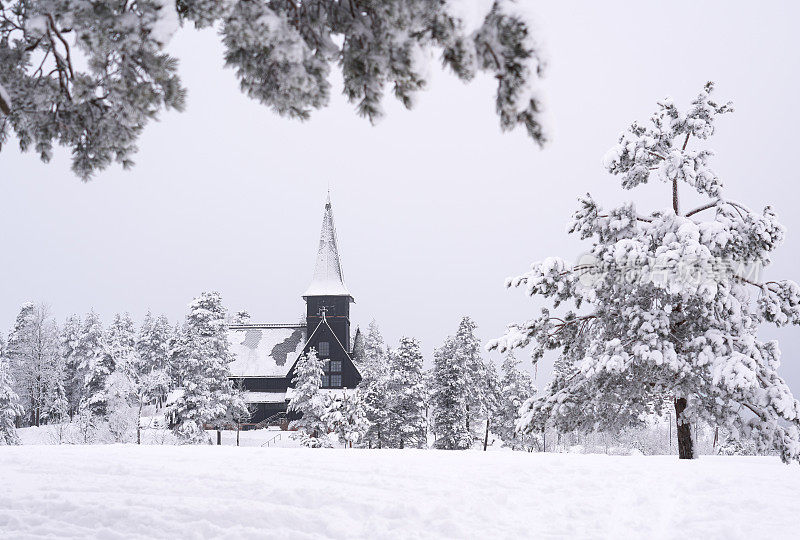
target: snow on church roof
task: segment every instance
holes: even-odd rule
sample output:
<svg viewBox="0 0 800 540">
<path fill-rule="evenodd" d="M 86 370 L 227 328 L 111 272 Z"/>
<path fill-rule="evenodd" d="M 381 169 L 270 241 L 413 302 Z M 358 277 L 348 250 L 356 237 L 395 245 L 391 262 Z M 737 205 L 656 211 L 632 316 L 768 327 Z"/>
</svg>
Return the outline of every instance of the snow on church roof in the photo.
<svg viewBox="0 0 800 540">
<path fill-rule="evenodd" d="M 274 324 L 231 325 L 228 330 L 228 339 L 234 359 L 229 365 L 231 376 L 236 377 L 286 377 L 298 357 L 302 352 L 307 339 L 305 326 L 288 324 L 284 325 Z"/>
<path fill-rule="evenodd" d="M 343 296 L 352 297 L 344 282 L 339 252 L 330 199 L 328 194 L 323 220 L 319 245 L 314 274 L 311 283 L 302 297 L 317 296 Z"/>
</svg>

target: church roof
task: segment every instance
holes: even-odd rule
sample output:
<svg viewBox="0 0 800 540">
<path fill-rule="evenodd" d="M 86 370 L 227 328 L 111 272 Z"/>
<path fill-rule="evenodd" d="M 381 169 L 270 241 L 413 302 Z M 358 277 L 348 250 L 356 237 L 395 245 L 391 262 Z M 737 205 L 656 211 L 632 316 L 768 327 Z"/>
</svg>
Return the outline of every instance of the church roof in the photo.
<svg viewBox="0 0 800 540">
<path fill-rule="evenodd" d="M 345 285 L 339 252 L 330 198 L 328 194 L 323 220 L 319 245 L 314 273 L 311 283 L 302 297 L 317 296 L 348 296 L 352 301 L 352 296 Z"/>
<path fill-rule="evenodd" d="M 234 359 L 229 365 L 231 376 L 236 377 L 286 377 L 293 365 L 302 352 L 307 339 L 306 326 L 297 324 L 247 324 L 230 326 L 228 330 L 228 338 L 230 346 L 230 351 Z"/>
</svg>

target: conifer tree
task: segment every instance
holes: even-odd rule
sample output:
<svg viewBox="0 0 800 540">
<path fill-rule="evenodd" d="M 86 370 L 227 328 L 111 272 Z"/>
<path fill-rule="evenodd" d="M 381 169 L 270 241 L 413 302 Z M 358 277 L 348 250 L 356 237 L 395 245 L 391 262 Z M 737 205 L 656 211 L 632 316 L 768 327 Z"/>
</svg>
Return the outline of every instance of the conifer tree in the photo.
<svg viewBox="0 0 800 540">
<path fill-rule="evenodd" d="M 576 308 L 558 316 L 545 309 L 538 316 L 522 324 L 510 326 L 505 336 L 489 345 L 502 351 L 533 345 L 535 362 L 548 350 L 557 350 L 573 375 L 555 380 L 540 396 L 525 402 L 521 423 L 529 432 L 541 431 L 547 424 L 562 430 L 618 430 L 640 422 L 650 413 L 661 414 L 662 395 L 671 395 L 676 415 L 679 458 L 690 459 L 696 455 L 691 427 L 698 422 L 722 427 L 736 438 L 745 435 L 754 441 L 759 452 L 776 451 L 784 461 L 800 460 L 800 405 L 777 372 L 781 358 L 777 342 L 758 340 L 759 325 L 770 322 L 779 326 L 800 323 L 800 287 L 791 280 L 765 280 L 742 269 L 767 267 L 785 232 L 771 206 L 758 213 L 725 196 L 721 180 L 710 166 L 712 152 L 703 145 L 714 133 L 718 116 L 732 112 L 731 104 L 720 104 L 712 99 L 713 84 L 708 83 L 684 113 L 669 99 L 662 100 L 648 123 L 633 123 L 604 158 L 605 169 L 621 178 L 623 188 L 630 189 L 653 180 L 668 184 L 666 208 L 644 215 L 631 203 L 605 211 L 588 195 L 582 198 L 568 230 L 591 242 L 590 257 L 595 261 L 571 267 L 562 259 L 550 258 L 534 264 L 527 273 L 507 281 L 507 286 L 524 286 L 529 295 L 551 298 L 554 308 L 569 300 Z M 711 200 L 687 212 L 679 203 L 681 185 Z"/>
<path fill-rule="evenodd" d="M 391 447 L 408 448 L 424 448 L 427 444 L 425 405 L 425 389 L 422 370 L 423 358 L 418 341 L 413 338 L 403 337 L 397 350 L 392 355 L 391 362 L 392 370 L 387 387 L 390 404 L 388 419 L 389 426 L 388 439 Z"/>
<path fill-rule="evenodd" d="M 326 394 L 323 399 L 321 419 L 326 425 L 327 431 L 336 435 L 341 443 L 352 446 L 360 441 L 367 428 L 367 421 L 360 393 L 357 389 L 349 392 L 345 390 L 340 393 Z"/>
<path fill-rule="evenodd" d="M 12 385 L 10 365 L 2 353 L 2 339 L 0 339 L 0 446 L 5 445 L 16 445 L 21 444 L 16 429 L 16 418 L 23 415 L 24 411 L 18 401 L 18 397 L 14 391 Z"/>
<path fill-rule="evenodd" d="M 169 340 L 169 363 L 170 389 L 179 388 L 182 384 L 182 375 L 184 371 L 184 367 L 182 363 L 185 355 L 183 353 L 186 348 L 186 331 L 185 324 L 176 323 Z"/>
<path fill-rule="evenodd" d="M 377 322 L 373 319 L 370 323 L 367 335 L 364 341 L 364 369 L 367 371 L 374 371 L 379 372 L 387 370 L 387 348 L 383 337 Z"/>
<path fill-rule="evenodd" d="M 82 322 L 77 315 L 68 317 L 60 334 L 60 355 L 63 361 L 64 369 L 64 388 L 68 414 L 72 418 L 79 408 L 84 396 L 86 372 L 82 371 L 81 360 L 78 355 L 80 338 L 82 333 Z"/>
<path fill-rule="evenodd" d="M 106 334 L 107 338 L 107 353 L 111 356 L 110 363 L 117 369 L 125 369 L 129 363 L 138 361 L 136 357 L 136 333 L 134 324 L 129 313 L 116 314 Z"/>
<path fill-rule="evenodd" d="M 464 355 L 456 354 L 456 345 L 454 337 L 448 337 L 443 345 L 434 351 L 434 366 L 430 383 L 432 387 L 430 390 L 433 428 L 436 439 L 434 444 L 436 448 L 452 450 L 469 448 L 472 443 L 472 435 L 468 428 L 467 410 L 470 390 L 467 374 L 467 368 Z"/>
<path fill-rule="evenodd" d="M 363 335 L 359 327 L 357 327 L 353 340 L 352 351 L 352 356 L 353 360 L 356 364 L 360 366 L 364 361 L 366 355 L 365 346 L 365 340 Z"/>
<path fill-rule="evenodd" d="M 174 331 L 164 314 L 154 318 L 149 310 L 144 319 L 138 336 L 136 340 L 136 355 L 139 365 L 135 371 L 141 376 L 153 372 L 159 372 L 167 378 L 165 385 L 161 380 L 156 387 L 163 387 L 163 392 L 154 398 L 161 404 L 166 398 L 166 394 L 171 386 L 170 382 L 172 369 L 171 362 Z"/>
<path fill-rule="evenodd" d="M 532 436 L 516 432 L 516 423 L 520 416 L 520 409 L 527 400 L 534 396 L 536 389 L 529 374 L 520 369 L 520 361 L 511 353 L 505 357 L 502 367 L 503 375 L 500 384 L 500 392 L 497 420 L 493 429 L 505 445 L 515 450 L 528 447 L 526 439 Z"/>
<path fill-rule="evenodd" d="M 296 429 L 303 440 L 304 445 L 314 447 L 324 446 L 327 432 L 327 424 L 322 418 L 324 411 L 324 403 L 320 389 L 324 372 L 324 360 L 318 357 L 316 350 L 312 348 L 307 353 L 300 356 L 295 365 L 294 369 L 292 397 L 288 405 L 287 410 L 293 418 L 290 424 L 290 429 Z"/>
<path fill-rule="evenodd" d="M 478 325 L 469 317 L 464 317 L 460 322 L 457 332 L 454 338 L 454 354 L 462 357 L 460 361 L 465 367 L 465 374 L 468 386 L 467 413 L 467 427 L 472 433 L 484 435 L 485 423 L 489 421 L 496 407 L 497 401 L 498 381 L 497 374 L 494 364 L 484 359 L 480 342 L 474 333 Z"/>
<path fill-rule="evenodd" d="M 59 363 L 60 367 L 58 371 L 59 374 L 55 380 L 48 400 L 48 407 L 46 414 L 49 423 L 59 423 L 69 419 L 69 403 L 65 386 L 65 382 L 67 379 L 62 358 Z"/>
<path fill-rule="evenodd" d="M 106 383 L 109 376 L 115 370 L 114 359 L 109 353 L 104 329 L 99 317 L 94 311 L 90 311 L 84 320 L 76 354 L 79 360 L 78 373 L 85 374 L 82 407 L 87 409 L 91 414 L 101 418 L 107 415 L 107 406 Z"/>
<path fill-rule="evenodd" d="M 232 360 L 227 335 L 226 313 L 220 294 L 216 292 L 205 292 L 191 302 L 186 322 L 184 341 L 180 351 L 182 374 L 182 384 L 176 400 L 172 405 L 173 430 L 182 442 L 194 444 L 210 442 L 205 432 L 205 426 L 210 424 L 218 427 L 247 406 L 235 390 L 233 383 L 229 378 L 229 364 Z"/>
<path fill-rule="evenodd" d="M 384 448 L 388 436 L 390 407 L 391 403 L 388 389 L 390 372 L 386 347 L 377 323 L 373 320 L 369 326 L 368 333 L 364 341 L 364 359 L 359 368 L 362 374 L 362 379 L 358 387 L 363 399 L 363 404 L 368 424 L 366 432 L 361 440 L 361 445 L 373 448 Z"/>
</svg>

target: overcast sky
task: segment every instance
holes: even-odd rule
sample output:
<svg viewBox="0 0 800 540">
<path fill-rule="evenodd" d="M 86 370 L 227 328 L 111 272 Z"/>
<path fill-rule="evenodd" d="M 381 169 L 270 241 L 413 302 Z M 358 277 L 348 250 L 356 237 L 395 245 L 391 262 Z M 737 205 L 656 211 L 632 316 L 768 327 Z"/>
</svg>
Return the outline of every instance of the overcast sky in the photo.
<svg viewBox="0 0 800 540">
<path fill-rule="evenodd" d="M 283 119 L 240 94 L 233 72 L 223 68 L 222 51 L 214 32 L 184 28 L 170 44 L 189 94 L 186 112 L 165 114 L 145 129 L 133 171 L 111 168 L 86 185 L 71 175 L 67 152 L 58 152 L 49 165 L 9 147 L 0 152 L 0 189 L 3 262 L 0 277 L 0 327 L 6 334 L 22 301 L 47 301 L 58 319 L 95 308 L 107 321 L 115 311 L 130 311 L 139 321 L 148 308 L 178 321 L 192 297 L 205 290 L 220 290 L 230 310 L 248 309 L 255 322 L 295 322 L 304 310 L 301 295 L 313 271 L 326 190 L 330 186 L 346 281 L 356 300 L 352 319 L 363 328 L 375 317 L 390 343 L 407 334 L 421 339 L 427 358 L 467 313 L 477 321 L 482 340 L 501 335 L 507 323 L 532 317 L 539 307 L 518 290 L 504 290 L 504 278 L 524 272 L 532 262 L 554 254 L 573 261 L 585 246 L 565 233 L 565 223 L 576 206 L 576 197 L 589 191 L 606 207 L 635 198 L 642 212 L 670 206 L 669 187 L 659 184 L 626 193 L 602 168 L 599 160 L 632 120 L 648 118 L 657 100 L 670 95 L 682 106 L 697 94 L 706 80 L 716 80 L 718 100 L 734 99 L 736 112 L 721 119 L 711 145 L 717 153 L 714 163 L 729 196 L 758 209 L 771 202 L 790 232 L 767 277 L 800 279 L 796 263 L 800 249 L 798 145 L 800 69 L 800 2 L 534 2 L 538 32 L 548 52 L 550 67 L 544 87 L 553 141 L 542 151 L 521 132 L 501 135 L 493 108 L 494 80 L 480 79 L 467 86 L 433 66 L 429 88 L 409 113 L 387 98 L 387 118 L 376 128 L 357 116 L 340 95 L 305 123 Z M 800 328 L 788 328 L 763 334 L 781 340 L 784 377 L 800 394 Z M 550 366 L 539 370 L 540 385 Z"/>
</svg>

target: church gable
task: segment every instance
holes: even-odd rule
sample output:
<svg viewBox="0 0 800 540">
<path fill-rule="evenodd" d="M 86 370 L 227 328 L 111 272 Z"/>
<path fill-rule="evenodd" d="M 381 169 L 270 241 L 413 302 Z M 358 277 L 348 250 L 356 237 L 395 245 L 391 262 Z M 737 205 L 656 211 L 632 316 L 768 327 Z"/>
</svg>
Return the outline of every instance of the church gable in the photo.
<svg viewBox="0 0 800 540">
<path fill-rule="evenodd" d="M 231 352 L 234 358 L 229 365 L 231 376 L 237 378 L 264 377 L 286 377 L 296 360 L 302 352 L 307 339 L 305 326 L 297 325 L 285 325 L 255 324 L 253 325 L 236 325 L 229 327 L 228 336 Z"/>
</svg>

